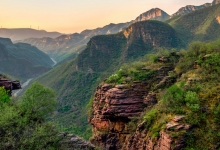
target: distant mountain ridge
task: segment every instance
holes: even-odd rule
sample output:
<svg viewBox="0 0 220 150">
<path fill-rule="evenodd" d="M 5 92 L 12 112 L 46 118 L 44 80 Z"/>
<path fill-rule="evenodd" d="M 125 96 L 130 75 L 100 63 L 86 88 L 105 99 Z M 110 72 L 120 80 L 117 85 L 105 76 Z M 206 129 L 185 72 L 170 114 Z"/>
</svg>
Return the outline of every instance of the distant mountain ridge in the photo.
<svg viewBox="0 0 220 150">
<path fill-rule="evenodd" d="M 133 23 L 139 21 L 150 20 L 154 20 L 163 21 L 169 18 L 169 15 L 165 12 L 158 8 L 156 8 L 148 11 L 142 14 L 134 20 L 129 22 L 124 23 L 114 24 L 112 23 L 101 28 L 97 28 L 92 30 L 85 30 L 80 33 L 76 33 L 69 35 L 63 35 L 53 39 L 51 38 L 32 38 L 26 39 L 21 41 L 28 44 L 34 45 L 45 52 L 58 61 L 61 61 L 71 55 L 75 56 L 85 48 L 86 44 L 90 39 L 91 38 L 97 35 L 101 35 L 114 34 L 124 30 L 126 28 Z"/>
<path fill-rule="evenodd" d="M 104 26 L 104 27 L 91 30 L 85 30 L 80 33 L 76 33 L 69 35 L 62 35 L 56 38 L 47 38 L 49 37 L 41 38 L 31 38 L 23 40 L 21 42 L 28 43 L 37 47 L 49 55 L 57 61 L 60 62 L 64 62 L 68 60 L 76 58 L 77 55 L 86 47 L 86 43 L 94 36 L 99 35 L 114 34 L 123 30 L 133 23 L 135 22 L 147 20 L 152 20 L 165 21 L 178 15 L 184 15 L 191 12 L 214 5 L 219 3 L 220 0 L 214 0 L 212 4 L 211 3 L 207 3 L 200 6 L 187 5 L 187 6 L 180 9 L 175 13 L 171 16 L 162 10 L 158 8 L 154 8 L 138 16 L 136 19 L 126 23 L 115 24 L 111 24 Z"/>
<path fill-rule="evenodd" d="M 26 39 L 29 38 L 33 37 L 37 38 L 48 37 L 54 38 L 59 36 L 62 35 L 61 33 L 57 32 L 48 32 L 44 30 L 39 30 L 28 28 L 18 28 L 10 29 L 4 28 L 0 28 L 0 37 L 9 38 L 13 41 Z"/>
</svg>

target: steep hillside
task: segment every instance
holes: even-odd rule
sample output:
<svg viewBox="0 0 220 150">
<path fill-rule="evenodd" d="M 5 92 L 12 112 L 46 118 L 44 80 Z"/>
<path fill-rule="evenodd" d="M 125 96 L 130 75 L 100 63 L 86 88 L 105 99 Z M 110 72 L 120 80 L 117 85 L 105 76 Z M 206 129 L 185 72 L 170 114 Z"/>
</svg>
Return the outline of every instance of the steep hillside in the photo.
<svg viewBox="0 0 220 150">
<path fill-rule="evenodd" d="M 24 59 L 29 61 L 33 63 L 35 65 L 47 66 L 49 67 L 53 65 L 54 64 L 53 62 L 47 54 L 46 56 L 46 54 L 35 47 L 30 45 L 31 44 L 21 43 L 13 44 L 11 40 L 7 38 L 0 38 L 0 43 L 6 46 L 8 52 L 12 55 L 20 59 Z"/>
<path fill-rule="evenodd" d="M 219 84 L 220 67 L 220 40 L 212 43 L 192 43 L 187 51 L 177 52 L 165 52 L 148 55 L 144 60 L 123 66 L 117 73 L 111 76 L 98 86 L 94 97 L 91 101 L 90 119 L 89 120 L 93 127 L 93 136 L 90 141 L 101 149 L 109 150 L 113 149 L 118 150 L 184 150 L 194 149 L 195 150 L 216 150 L 220 148 L 220 140 L 219 136 L 220 120 Z"/>
<path fill-rule="evenodd" d="M 189 42 L 198 40 L 201 41 L 210 41 L 215 40 L 219 38 L 220 30 L 219 24 L 220 24 L 219 18 L 220 18 L 219 14 L 220 12 L 220 4 L 216 4 L 218 5 L 213 5 L 213 6 L 198 10 L 182 16 L 177 16 L 167 21 L 167 23 L 169 23 L 183 38 L 185 42 L 185 43 L 189 43 Z"/>
<path fill-rule="evenodd" d="M 170 18 L 170 14 L 169 16 L 167 13 L 162 10 L 158 8 L 154 8 L 142 14 L 135 19 L 135 21 L 139 22 L 138 21 L 153 20 L 164 21 Z"/>
<path fill-rule="evenodd" d="M 87 117 L 86 113 L 87 109 L 85 107 L 99 82 L 116 70 L 124 63 L 138 58 L 150 52 L 154 47 L 178 47 L 180 43 L 175 31 L 168 24 L 157 21 L 146 21 L 133 24 L 125 30 L 117 34 L 109 35 L 102 35 L 93 37 L 89 42 L 86 49 L 80 53 L 76 60 L 65 63 L 58 66 L 39 78 L 38 80 L 43 84 L 56 90 L 59 102 L 57 110 L 58 111 L 51 120 L 58 121 L 61 126 L 71 126 L 71 130 L 73 130 L 79 134 L 83 131 L 82 136 L 86 137 L 85 129 Z"/>
<path fill-rule="evenodd" d="M 34 37 L 34 38 L 38 38 L 49 37 L 53 38 L 57 37 L 61 35 L 61 33 L 57 32 L 48 32 L 44 30 L 37 30 L 29 28 L 20 28 L 10 29 L 4 28 L 0 28 L 0 37 L 9 38 L 13 41 L 20 40 L 21 40 Z"/>
<path fill-rule="evenodd" d="M 52 60 L 46 54 L 34 47 L 28 44 L 19 43 L 17 44 L 13 44 L 10 39 L 4 38 L 0 38 L 0 52 L 1 50 L 0 57 L 0 73 L 7 74 L 12 76 L 18 79 L 24 80 L 30 78 L 32 78 L 40 75 L 44 73 L 50 69 L 53 64 Z"/>
</svg>

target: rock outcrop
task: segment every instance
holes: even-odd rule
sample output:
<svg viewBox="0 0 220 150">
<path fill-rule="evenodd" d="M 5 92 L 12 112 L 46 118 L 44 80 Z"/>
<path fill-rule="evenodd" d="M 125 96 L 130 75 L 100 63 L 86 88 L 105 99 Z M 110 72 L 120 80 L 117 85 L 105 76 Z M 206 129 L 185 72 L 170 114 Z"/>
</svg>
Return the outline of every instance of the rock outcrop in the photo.
<svg viewBox="0 0 220 150">
<path fill-rule="evenodd" d="M 162 10 L 158 8 L 154 8 L 142 14 L 135 19 L 136 22 L 141 21 L 149 20 L 153 20 L 164 21 L 170 18 L 170 15 L 169 15 L 165 12 Z"/>
<path fill-rule="evenodd" d="M 93 105 L 94 112 L 93 113 L 93 117 L 90 118 L 90 122 L 93 126 L 93 130 L 94 136 L 92 140 L 94 144 L 107 149 L 122 149 L 122 144 L 129 135 L 130 130 L 128 124 L 133 117 L 139 116 L 143 112 L 146 107 L 150 107 L 157 103 L 155 94 L 150 94 L 146 83 L 135 83 L 129 88 L 125 88 L 115 87 L 111 85 L 106 84 L 98 87 L 96 93 Z"/>
<path fill-rule="evenodd" d="M 102 149 L 109 150 L 146 150 L 144 149 L 153 150 L 169 150 L 173 149 L 173 145 L 177 147 L 181 145 L 181 140 L 174 140 L 170 134 L 168 129 L 159 131 L 161 132 L 157 141 L 153 140 L 149 135 L 148 137 L 148 131 L 145 127 L 146 122 L 140 123 L 136 128 L 131 125 L 133 119 L 140 117 L 146 109 L 152 109 L 152 107 L 158 103 L 157 97 L 155 93 L 151 92 L 151 88 L 162 80 L 167 77 L 169 71 L 172 71 L 174 68 L 170 66 L 163 66 L 155 70 L 155 74 L 150 80 L 144 81 L 133 81 L 132 84 L 122 84 L 118 85 L 106 84 L 98 86 L 95 95 L 93 102 L 93 112 L 89 120 L 93 127 L 93 136 L 91 142 Z M 181 129 L 186 127 L 182 124 L 178 122 L 184 117 L 176 117 L 177 126 Z"/>
<path fill-rule="evenodd" d="M 1 78 L 0 76 L 0 87 L 4 87 L 8 92 L 9 96 L 10 94 L 11 96 L 12 90 L 16 90 L 21 89 L 21 86 L 19 81 L 12 81 L 8 79 L 4 78 Z"/>
</svg>

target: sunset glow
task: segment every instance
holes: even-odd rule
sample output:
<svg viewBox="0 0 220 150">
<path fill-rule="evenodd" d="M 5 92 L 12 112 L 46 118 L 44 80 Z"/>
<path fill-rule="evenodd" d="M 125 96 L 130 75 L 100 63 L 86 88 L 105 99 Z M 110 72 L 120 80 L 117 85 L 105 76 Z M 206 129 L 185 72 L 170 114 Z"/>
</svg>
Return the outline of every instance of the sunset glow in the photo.
<svg viewBox="0 0 220 150">
<path fill-rule="evenodd" d="M 43 29 L 49 31 L 56 31 L 64 33 L 69 33 L 80 32 L 85 29 L 92 29 L 104 26 L 110 23 L 116 23 L 127 22 L 133 20 L 140 14 L 152 8 L 158 7 L 163 10 L 169 14 L 176 12 L 179 8 L 184 6 L 188 4 L 196 5 L 200 5 L 208 2 L 212 2 L 212 0 L 171 0 L 163 0 L 165 1 L 157 0 L 94 0 L 2 0 L 0 3 L 0 11 L 1 9 L 0 18 L 1 21 L 0 26 L 3 28 L 26 28 Z"/>
</svg>

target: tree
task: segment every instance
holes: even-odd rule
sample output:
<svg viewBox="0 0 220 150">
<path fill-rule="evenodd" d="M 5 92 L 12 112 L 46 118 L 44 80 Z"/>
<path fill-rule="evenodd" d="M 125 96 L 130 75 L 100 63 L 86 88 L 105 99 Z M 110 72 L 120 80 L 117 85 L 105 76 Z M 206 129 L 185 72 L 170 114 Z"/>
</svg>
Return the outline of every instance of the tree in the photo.
<svg viewBox="0 0 220 150">
<path fill-rule="evenodd" d="M 0 88 L 0 149 L 9 150 L 38 150 L 55 149 L 59 149 L 59 140 L 58 132 L 55 127 L 52 123 L 45 122 L 46 117 L 52 112 L 54 107 L 56 103 L 55 98 L 55 93 L 50 89 L 43 86 L 36 82 L 32 84 L 32 85 L 25 93 L 21 100 L 17 101 L 10 101 L 10 97 L 8 97 L 7 93 L 4 88 Z"/>
<path fill-rule="evenodd" d="M 31 87 L 26 91 L 22 97 L 21 106 L 21 107 L 23 111 L 26 115 L 28 117 L 39 120 L 44 120 L 53 110 L 56 104 L 55 95 L 54 91 L 52 89 L 44 87 L 40 83 L 36 82 L 34 83 L 33 83 Z"/>
</svg>

